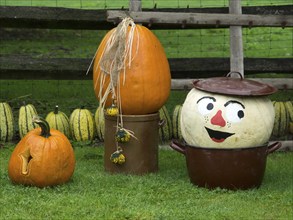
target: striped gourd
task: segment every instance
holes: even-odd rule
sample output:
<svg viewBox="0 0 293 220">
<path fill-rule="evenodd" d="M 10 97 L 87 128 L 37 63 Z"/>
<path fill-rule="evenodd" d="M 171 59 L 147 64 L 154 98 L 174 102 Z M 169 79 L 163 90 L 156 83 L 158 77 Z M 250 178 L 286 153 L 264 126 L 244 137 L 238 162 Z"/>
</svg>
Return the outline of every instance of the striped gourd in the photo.
<svg viewBox="0 0 293 220">
<path fill-rule="evenodd" d="M 289 116 L 289 130 L 292 135 L 293 133 L 293 105 L 291 101 L 286 101 L 285 104 L 285 106 Z"/>
<path fill-rule="evenodd" d="M 32 122 L 33 116 L 38 115 L 36 110 L 34 106 L 31 104 L 24 104 L 24 105 L 20 107 L 19 112 L 19 120 L 18 118 L 19 132 L 20 138 L 23 138 L 28 132 L 37 127 L 39 127 L 38 125 Z"/>
<path fill-rule="evenodd" d="M 65 134 L 66 137 L 69 138 L 71 137 L 71 133 L 70 128 L 69 119 L 65 113 L 61 111 L 59 111 L 59 108 L 57 104 L 55 107 L 55 110 L 47 114 L 46 119 L 46 120 L 49 124 L 50 128 L 52 128 L 58 130 L 64 134 Z"/>
<path fill-rule="evenodd" d="M 97 135 L 99 141 L 104 141 L 105 127 L 105 121 L 103 108 L 99 106 L 96 111 L 95 114 L 95 123 L 96 127 Z"/>
<path fill-rule="evenodd" d="M 1 103 L 0 104 L 0 141 L 5 142 L 10 141 L 13 139 L 14 133 L 14 123 L 13 114 L 11 108 L 9 104 L 5 102 Z"/>
<path fill-rule="evenodd" d="M 289 126 L 289 115 L 286 110 L 284 102 L 278 101 L 273 102 L 273 103 L 275 111 L 275 117 L 273 130 L 272 135 L 278 137 L 283 136 L 287 134 Z"/>
<path fill-rule="evenodd" d="M 167 109 L 165 105 L 159 110 L 159 115 L 161 122 L 162 120 L 162 124 L 159 128 L 159 134 L 160 142 L 163 143 L 167 142 L 168 141 L 172 138 L 172 125 L 171 121 L 170 116 Z"/>
<path fill-rule="evenodd" d="M 181 113 L 182 105 L 176 105 L 173 111 L 172 119 L 173 131 L 173 138 L 176 139 L 181 140 L 183 139 L 181 131 L 181 127 L 180 122 Z"/>
<path fill-rule="evenodd" d="M 93 117 L 91 112 L 83 107 L 74 110 L 71 115 L 69 121 L 70 119 L 70 124 L 71 132 L 73 140 L 78 141 L 92 141 L 94 137 L 95 133 L 95 128 L 94 117 Z"/>
</svg>

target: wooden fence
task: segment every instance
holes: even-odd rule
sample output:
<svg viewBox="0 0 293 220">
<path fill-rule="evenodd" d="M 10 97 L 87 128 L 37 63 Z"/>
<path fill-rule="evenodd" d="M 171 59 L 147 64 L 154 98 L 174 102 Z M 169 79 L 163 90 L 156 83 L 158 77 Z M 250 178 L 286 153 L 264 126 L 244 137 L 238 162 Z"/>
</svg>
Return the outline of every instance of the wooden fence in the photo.
<svg viewBox="0 0 293 220">
<path fill-rule="evenodd" d="M 133 16 L 140 20 L 140 22 L 152 29 L 172 29 L 213 28 L 226 28 L 231 25 L 239 24 L 246 27 L 267 26 L 275 26 L 284 28 L 293 26 L 293 8 L 288 5 L 283 6 L 274 6 L 242 7 L 243 14 L 236 20 L 234 15 L 227 16 L 228 8 L 196 8 L 174 9 L 149 9 L 142 12 L 131 12 Z M 0 27 L 19 28 L 83 29 L 92 30 L 107 30 L 114 27 L 122 16 L 129 15 L 128 10 L 123 10 L 117 11 L 72 9 L 68 8 L 40 7 L 28 7 L 0 6 Z M 91 61 L 90 59 L 67 58 L 60 58 L 38 59 L 27 56 L 2 56 L 0 58 L 0 79 L 72 79 L 76 80 L 83 79 L 91 79 L 91 75 L 85 75 L 87 69 Z M 228 58 L 171 58 L 169 60 L 173 82 L 176 79 L 186 79 L 203 78 L 217 76 L 222 76 L 230 71 L 230 62 Z M 244 61 L 245 75 L 257 73 L 274 73 L 291 74 L 293 71 L 293 58 L 246 58 Z M 273 78 L 270 83 L 275 85 L 279 88 L 293 88 L 293 83 L 288 74 L 288 78 L 274 80 Z M 188 82 L 179 84 L 174 82 L 172 85 L 177 85 L 177 88 L 185 88 L 189 86 Z M 176 11 L 177 17 L 173 16 Z M 168 20 L 163 19 L 168 16 Z"/>
</svg>

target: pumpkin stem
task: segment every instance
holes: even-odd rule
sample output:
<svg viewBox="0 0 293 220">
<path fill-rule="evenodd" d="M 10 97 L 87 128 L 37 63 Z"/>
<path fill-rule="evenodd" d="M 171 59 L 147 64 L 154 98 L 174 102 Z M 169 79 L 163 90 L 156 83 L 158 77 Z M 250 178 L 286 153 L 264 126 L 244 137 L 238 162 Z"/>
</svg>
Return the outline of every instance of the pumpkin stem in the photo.
<svg viewBox="0 0 293 220">
<path fill-rule="evenodd" d="M 40 117 L 35 115 L 32 120 L 32 122 L 38 124 L 41 128 L 41 136 L 42 136 L 46 138 L 49 138 L 47 137 L 51 136 L 50 131 L 50 127 L 47 121 L 44 119 Z"/>
<path fill-rule="evenodd" d="M 59 108 L 57 104 L 55 107 L 54 114 L 58 114 Z"/>
</svg>

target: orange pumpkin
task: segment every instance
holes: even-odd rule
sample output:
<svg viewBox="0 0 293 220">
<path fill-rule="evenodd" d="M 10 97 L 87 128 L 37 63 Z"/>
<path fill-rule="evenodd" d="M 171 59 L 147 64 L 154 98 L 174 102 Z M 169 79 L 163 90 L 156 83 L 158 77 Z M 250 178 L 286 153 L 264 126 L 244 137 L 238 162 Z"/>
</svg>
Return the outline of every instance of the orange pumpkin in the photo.
<svg viewBox="0 0 293 220">
<path fill-rule="evenodd" d="M 74 171 L 75 165 L 75 158 L 72 146 L 64 134 L 54 129 L 50 129 L 49 124 L 43 119 L 37 116 L 33 118 L 33 122 L 41 126 L 29 132 L 16 146 L 10 158 L 8 168 L 8 173 L 9 177 L 13 183 L 17 184 L 30 185 L 40 187 L 52 186 L 65 183 L 70 179 Z"/>
<path fill-rule="evenodd" d="M 139 115 L 153 113 L 158 111 L 162 107 L 169 97 L 171 86 L 171 75 L 168 61 L 163 48 L 161 44 L 157 38 L 150 30 L 143 26 L 135 24 L 132 45 L 129 51 L 131 51 L 132 57 L 126 60 L 127 65 L 119 73 L 120 86 L 114 88 L 120 92 L 117 98 L 117 103 L 121 103 L 122 114 L 129 115 Z M 100 45 L 97 51 L 94 66 L 93 81 L 95 94 L 98 100 L 101 94 L 104 95 L 107 88 L 110 82 L 110 74 L 101 70 L 101 59 L 105 53 L 105 48 L 113 39 L 113 35 L 118 27 L 116 27 L 107 33 Z M 112 97 L 110 94 L 105 102 L 105 106 L 108 107 L 113 103 Z M 126 42 L 128 40 L 131 27 L 129 25 L 127 29 Z M 131 63 L 129 66 L 128 64 L 131 58 Z M 105 84 L 100 84 L 102 80 Z M 128 44 L 123 41 L 122 44 Z M 102 86 L 101 92 L 99 91 Z"/>
</svg>

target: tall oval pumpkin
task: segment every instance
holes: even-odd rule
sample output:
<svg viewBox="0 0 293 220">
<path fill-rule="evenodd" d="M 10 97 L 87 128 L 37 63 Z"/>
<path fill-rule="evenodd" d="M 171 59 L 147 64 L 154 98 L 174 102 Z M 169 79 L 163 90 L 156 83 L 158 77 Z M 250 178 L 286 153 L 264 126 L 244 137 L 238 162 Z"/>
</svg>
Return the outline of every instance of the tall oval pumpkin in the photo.
<svg viewBox="0 0 293 220">
<path fill-rule="evenodd" d="M 158 111 L 162 107 L 169 97 L 171 86 L 171 75 L 168 61 L 163 48 L 160 42 L 154 34 L 150 30 L 143 26 L 132 23 L 125 28 L 126 34 L 125 39 L 121 40 L 117 35 L 119 26 L 108 32 L 102 41 L 97 51 L 94 63 L 93 83 L 96 97 L 101 101 L 101 96 L 104 96 L 112 79 L 109 72 L 102 65 L 102 60 L 108 55 L 108 65 L 110 70 L 118 63 L 112 62 L 112 58 L 120 60 L 118 59 L 125 57 L 124 63 L 125 67 L 118 69 L 118 86 L 114 86 L 114 90 L 119 90 L 119 95 L 117 98 L 117 102 L 121 111 L 120 113 L 127 115 L 139 115 L 153 113 Z M 128 48 L 128 54 L 120 56 L 115 56 L 106 54 L 108 53 L 107 47 L 109 44 L 113 44 L 119 48 L 126 49 Z M 113 101 L 111 95 L 108 95 L 105 99 L 105 106 L 107 107 L 111 105 Z"/>
</svg>

